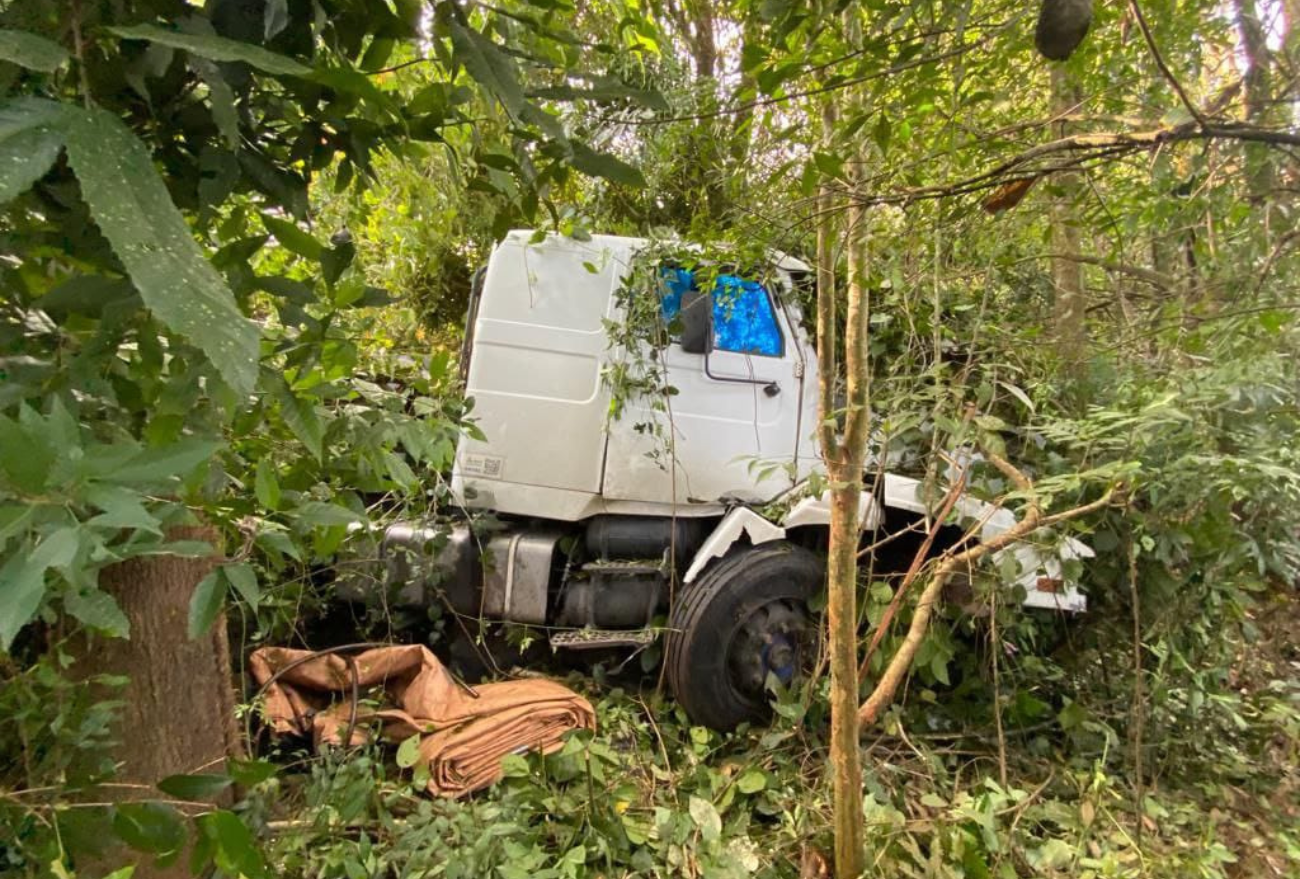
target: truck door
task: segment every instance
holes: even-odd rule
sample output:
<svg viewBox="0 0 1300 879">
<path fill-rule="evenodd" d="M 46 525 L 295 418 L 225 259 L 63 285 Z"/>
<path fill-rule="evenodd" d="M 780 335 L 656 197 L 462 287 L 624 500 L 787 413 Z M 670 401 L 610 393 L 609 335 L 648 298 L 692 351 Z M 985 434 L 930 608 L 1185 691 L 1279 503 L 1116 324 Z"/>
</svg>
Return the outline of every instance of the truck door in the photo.
<svg viewBox="0 0 1300 879">
<path fill-rule="evenodd" d="M 716 503 L 729 501 L 764 502 L 790 487 L 801 434 L 812 430 L 813 424 L 803 424 L 804 339 L 801 330 L 790 325 L 774 294 L 784 282 L 775 277 L 768 283 L 724 272 L 711 279 L 712 351 L 707 354 L 688 353 L 676 337 L 662 355 L 669 383 L 678 392 L 668 399 L 668 411 L 652 413 L 644 404 L 634 404 L 610 430 L 603 485 L 605 499 L 679 504 Z M 684 297 L 701 296 L 694 274 L 686 269 L 665 268 L 662 313 L 669 325 L 677 322 Z M 638 425 L 656 420 L 664 433 L 658 440 Z"/>
</svg>

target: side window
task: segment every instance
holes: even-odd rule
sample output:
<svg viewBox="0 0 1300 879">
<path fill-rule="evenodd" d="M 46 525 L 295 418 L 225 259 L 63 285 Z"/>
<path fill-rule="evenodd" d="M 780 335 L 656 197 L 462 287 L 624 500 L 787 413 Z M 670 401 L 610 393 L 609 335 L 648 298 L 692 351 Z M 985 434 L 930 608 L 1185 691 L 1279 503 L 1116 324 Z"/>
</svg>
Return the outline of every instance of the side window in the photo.
<svg viewBox="0 0 1300 879">
<path fill-rule="evenodd" d="M 660 276 L 662 280 L 661 294 L 661 314 L 666 325 L 671 325 L 673 320 L 680 312 L 683 294 L 694 287 L 693 274 L 688 270 L 664 265 L 660 270 Z"/>
<path fill-rule="evenodd" d="M 783 339 L 771 297 L 762 284 L 733 275 L 726 274 L 717 276 L 712 297 L 714 349 L 763 356 L 781 357 L 783 353 Z M 666 266 L 660 270 L 663 281 L 660 304 L 662 317 L 666 324 L 671 324 L 680 312 L 683 293 L 696 288 L 693 273 L 685 269 Z"/>
<path fill-rule="evenodd" d="M 771 298 L 762 284 L 732 275 L 720 275 L 715 283 L 713 302 L 714 346 L 718 350 L 777 357 L 783 354 L 783 341 Z"/>
</svg>

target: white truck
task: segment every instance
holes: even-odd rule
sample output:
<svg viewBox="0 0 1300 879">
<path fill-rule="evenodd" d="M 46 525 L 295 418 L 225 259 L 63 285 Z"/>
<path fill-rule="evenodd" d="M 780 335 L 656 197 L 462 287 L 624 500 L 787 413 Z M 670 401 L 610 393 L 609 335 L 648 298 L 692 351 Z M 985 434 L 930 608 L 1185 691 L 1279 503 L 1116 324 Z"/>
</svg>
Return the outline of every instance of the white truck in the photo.
<svg viewBox="0 0 1300 879">
<path fill-rule="evenodd" d="M 665 633 L 664 660 L 671 691 L 695 722 L 721 730 L 765 716 L 769 675 L 787 684 L 808 664 L 819 643 L 812 603 L 823 587 L 829 501 L 808 491 L 807 479 L 821 464 L 816 440 L 818 369 L 815 342 L 804 329 L 794 292 L 811 270 L 797 259 L 777 254 L 756 273 L 711 272 L 711 290 L 702 290 L 690 270 L 665 265 L 659 307 L 678 332 L 664 349 L 652 353 L 676 393 L 656 410 L 651 399 L 628 399 L 620 418 L 612 418 L 609 370 L 630 355 L 611 343 L 610 327 L 621 321 L 624 277 L 646 240 L 600 235 L 586 240 L 516 231 L 499 243 L 476 282 L 467 323 L 462 369 L 480 434 L 461 437 L 451 490 L 468 511 L 489 511 L 500 527 L 485 533 L 469 524 L 406 523 L 390 527 L 374 543 L 383 564 L 381 588 L 388 601 L 415 607 L 438 603 L 461 615 L 540 627 L 556 650 L 644 646 Z M 906 531 L 890 546 L 907 562 L 926 529 L 913 527 L 931 513 L 917 479 L 863 474 L 870 489 L 862 498 L 864 541 Z M 1068 611 L 1083 610 L 1085 598 L 1063 578 L 1062 559 L 1092 555 L 1084 544 L 1066 539 L 1049 550 L 1026 545 L 1013 548 L 1019 570 L 1014 583 L 1030 606 Z M 989 536 L 1015 524 L 1012 513 L 963 496 L 955 511 Z M 665 424 L 659 435 L 644 428 L 654 418 Z M 963 527 L 950 526 L 949 543 Z"/>
</svg>

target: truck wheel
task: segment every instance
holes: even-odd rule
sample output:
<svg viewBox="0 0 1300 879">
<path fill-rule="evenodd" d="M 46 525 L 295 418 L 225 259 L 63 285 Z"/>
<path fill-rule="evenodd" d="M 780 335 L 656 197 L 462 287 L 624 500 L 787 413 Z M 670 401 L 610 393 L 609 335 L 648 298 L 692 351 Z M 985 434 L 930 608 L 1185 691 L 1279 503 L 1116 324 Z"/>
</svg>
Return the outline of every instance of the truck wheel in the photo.
<svg viewBox="0 0 1300 879">
<path fill-rule="evenodd" d="M 807 605 L 825 586 L 822 560 L 809 551 L 785 542 L 770 542 L 757 546 L 734 549 L 693 583 L 685 587 L 671 611 L 665 656 L 666 674 L 674 695 L 694 722 L 723 732 L 745 721 L 764 721 L 771 713 L 765 685 L 769 672 L 787 685 L 814 663 L 819 645 L 818 623 Z"/>
</svg>

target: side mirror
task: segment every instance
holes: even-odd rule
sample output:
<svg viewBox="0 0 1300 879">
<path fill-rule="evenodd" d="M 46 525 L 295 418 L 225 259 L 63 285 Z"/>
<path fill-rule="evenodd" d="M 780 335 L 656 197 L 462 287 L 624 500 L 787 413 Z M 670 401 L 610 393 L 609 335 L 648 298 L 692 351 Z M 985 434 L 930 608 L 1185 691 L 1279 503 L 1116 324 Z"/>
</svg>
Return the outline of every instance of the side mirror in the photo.
<svg viewBox="0 0 1300 879">
<path fill-rule="evenodd" d="M 712 350 L 713 340 L 712 315 L 712 298 L 711 294 L 693 288 L 683 292 L 681 301 L 680 316 L 682 327 L 680 335 L 680 345 L 684 352 L 695 354 L 707 354 Z"/>
</svg>

